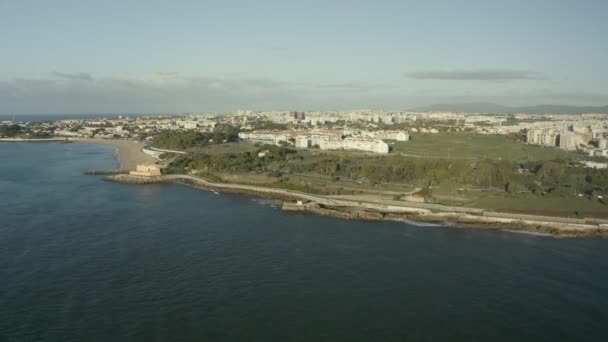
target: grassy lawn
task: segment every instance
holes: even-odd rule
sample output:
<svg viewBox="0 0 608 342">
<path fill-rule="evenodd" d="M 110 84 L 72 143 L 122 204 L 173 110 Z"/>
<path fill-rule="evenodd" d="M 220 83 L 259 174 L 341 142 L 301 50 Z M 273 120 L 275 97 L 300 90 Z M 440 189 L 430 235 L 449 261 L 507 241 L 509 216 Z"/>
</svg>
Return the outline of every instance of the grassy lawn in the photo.
<svg viewBox="0 0 608 342">
<path fill-rule="evenodd" d="M 517 161 L 536 160 L 551 160 L 561 157 L 575 155 L 572 153 L 564 151 L 558 149 L 526 144 L 518 142 L 514 142 L 510 136 L 500 135 L 486 135 L 467 133 L 440 133 L 438 134 L 423 134 L 413 135 L 411 141 L 405 142 L 395 142 L 393 149 L 393 153 L 428 157 L 443 158 L 451 158 L 474 159 L 479 158 L 500 159 Z"/>
<path fill-rule="evenodd" d="M 248 142 L 233 142 L 229 143 L 217 144 L 212 144 L 204 147 L 196 148 L 192 148 L 187 151 L 194 152 L 200 152 L 205 153 L 211 155 L 216 155 L 232 153 L 237 153 L 252 152 L 258 149 L 252 143 Z"/>
<path fill-rule="evenodd" d="M 264 174 L 244 173 L 231 174 L 225 173 L 215 175 L 225 182 L 259 186 L 280 187 L 287 184 L 286 188 L 290 189 L 289 184 L 297 186 L 294 190 L 301 190 L 308 189 L 315 193 L 321 194 L 336 195 L 340 194 L 349 195 L 359 195 L 364 194 L 382 196 L 390 199 L 396 195 L 401 195 L 414 190 L 415 188 L 407 186 L 394 186 L 378 184 L 374 186 L 341 180 L 325 179 L 314 176 L 310 177 L 284 174 L 281 178 L 268 176 Z M 279 182 L 282 178 L 283 182 Z"/>
<path fill-rule="evenodd" d="M 514 196 L 503 193 L 478 193 L 474 194 L 469 192 L 465 195 L 472 200 L 467 206 L 490 209 L 501 211 L 505 211 L 543 215 L 569 216 L 574 217 L 578 211 L 580 216 L 599 217 L 604 217 L 608 216 L 608 206 L 601 203 L 596 199 L 591 199 L 575 197 L 543 197 L 531 195 L 521 194 Z"/>
</svg>

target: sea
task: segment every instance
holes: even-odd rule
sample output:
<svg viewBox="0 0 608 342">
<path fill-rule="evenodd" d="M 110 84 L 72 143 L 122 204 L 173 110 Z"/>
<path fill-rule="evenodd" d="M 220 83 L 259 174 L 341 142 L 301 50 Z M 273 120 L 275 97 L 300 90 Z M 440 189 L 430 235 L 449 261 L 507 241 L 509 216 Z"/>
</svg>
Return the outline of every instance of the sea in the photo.
<svg viewBox="0 0 608 342">
<path fill-rule="evenodd" d="M 608 238 L 567 239 L 510 232 L 402 222 L 367 222 L 320 216 L 282 213 L 277 202 L 253 196 L 202 191 L 178 184 L 150 185 L 128 185 L 105 182 L 101 176 L 82 175 L 88 169 L 108 169 L 116 166 L 116 152 L 112 147 L 73 143 L 0 143 L 0 341 L 457 341 L 608 341 Z"/>
<path fill-rule="evenodd" d="M 108 118 L 115 118 L 119 117 L 128 118 L 134 118 L 144 116 L 160 116 L 177 115 L 175 114 L 152 114 L 130 113 L 91 113 L 89 114 L 22 114 L 16 115 L 4 114 L 0 114 L 0 123 L 7 121 L 23 122 L 36 121 L 45 121 L 68 120 L 78 120 Z"/>
</svg>

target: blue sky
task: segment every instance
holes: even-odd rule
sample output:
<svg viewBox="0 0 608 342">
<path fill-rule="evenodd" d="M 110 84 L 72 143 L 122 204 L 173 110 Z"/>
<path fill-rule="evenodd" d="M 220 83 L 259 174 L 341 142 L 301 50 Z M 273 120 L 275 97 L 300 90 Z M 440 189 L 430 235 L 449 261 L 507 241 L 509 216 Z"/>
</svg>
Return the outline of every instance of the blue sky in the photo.
<svg viewBox="0 0 608 342">
<path fill-rule="evenodd" d="M 509 105 L 522 105 L 548 103 L 584 105 L 608 105 L 608 46 L 607 1 L 355 1 L 118 1 L 56 1 L 0 0 L 0 113 L 162 112 L 211 111 L 242 109 L 333 109 L 366 108 L 404 109 L 439 102 L 493 102 Z"/>
</svg>

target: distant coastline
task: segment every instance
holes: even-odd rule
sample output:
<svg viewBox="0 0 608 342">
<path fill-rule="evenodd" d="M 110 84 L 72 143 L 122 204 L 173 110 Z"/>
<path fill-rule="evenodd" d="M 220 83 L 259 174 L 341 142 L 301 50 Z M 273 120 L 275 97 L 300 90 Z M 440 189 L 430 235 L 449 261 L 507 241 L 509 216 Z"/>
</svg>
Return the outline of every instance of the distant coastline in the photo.
<svg viewBox="0 0 608 342">
<path fill-rule="evenodd" d="M 79 138 L 57 138 L 35 139 L 11 138 L 0 138 L 0 142 L 11 143 L 28 143 L 61 142 L 73 142 L 89 144 L 109 145 L 117 149 L 118 152 L 117 157 L 121 169 L 125 169 L 134 170 L 138 164 L 149 163 L 154 163 L 156 160 L 149 155 L 145 154 L 141 149 L 146 145 L 140 142 L 129 140 L 107 139 Z"/>
<path fill-rule="evenodd" d="M 0 142 L 10 143 L 27 142 L 60 142 L 69 141 L 68 139 L 64 138 L 0 138 Z"/>
</svg>

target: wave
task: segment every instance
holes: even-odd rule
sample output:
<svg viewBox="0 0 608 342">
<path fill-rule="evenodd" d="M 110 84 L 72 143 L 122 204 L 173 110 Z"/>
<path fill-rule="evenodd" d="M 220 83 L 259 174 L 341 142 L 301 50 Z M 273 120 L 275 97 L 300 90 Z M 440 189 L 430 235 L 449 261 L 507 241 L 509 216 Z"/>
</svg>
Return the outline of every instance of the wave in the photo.
<svg viewBox="0 0 608 342">
<path fill-rule="evenodd" d="M 552 235 L 548 233 L 536 232 L 527 231 L 521 230 L 517 230 L 505 229 L 504 231 L 512 233 L 523 234 L 527 235 L 536 236 L 548 237 L 552 236 Z"/>
<path fill-rule="evenodd" d="M 421 227 L 447 227 L 453 225 L 452 223 L 448 222 L 424 222 L 409 220 L 402 220 L 402 222 L 403 222 L 410 225 Z"/>
</svg>

